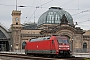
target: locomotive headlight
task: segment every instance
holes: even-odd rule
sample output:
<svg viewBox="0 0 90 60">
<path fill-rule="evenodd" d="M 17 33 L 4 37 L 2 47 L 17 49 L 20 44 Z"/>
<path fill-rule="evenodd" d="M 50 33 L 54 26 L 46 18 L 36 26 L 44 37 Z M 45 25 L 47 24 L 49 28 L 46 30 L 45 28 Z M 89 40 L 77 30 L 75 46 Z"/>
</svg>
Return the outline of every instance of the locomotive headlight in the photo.
<svg viewBox="0 0 90 60">
<path fill-rule="evenodd" d="M 61 49 L 60 47 L 59 49 Z"/>
<path fill-rule="evenodd" d="M 71 48 L 66 48 L 69 49 Z"/>
</svg>

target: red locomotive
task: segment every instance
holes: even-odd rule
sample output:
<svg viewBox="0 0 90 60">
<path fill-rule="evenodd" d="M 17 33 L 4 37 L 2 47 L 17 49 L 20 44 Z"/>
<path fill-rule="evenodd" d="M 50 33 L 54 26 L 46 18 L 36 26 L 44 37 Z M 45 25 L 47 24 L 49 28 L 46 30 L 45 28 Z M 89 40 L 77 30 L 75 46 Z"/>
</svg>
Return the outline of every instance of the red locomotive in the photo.
<svg viewBox="0 0 90 60">
<path fill-rule="evenodd" d="M 70 57 L 71 56 L 70 52 L 70 48 L 68 40 L 68 38 L 64 36 L 52 36 L 50 37 L 44 37 L 40 38 L 30 39 L 30 41 L 26 43 L 25 50 L 25 54 L 29 55 L 27 54 L 39 55 L 43 55 L 44 57 L 44 55 L 56 57 Z"/>
</svg>

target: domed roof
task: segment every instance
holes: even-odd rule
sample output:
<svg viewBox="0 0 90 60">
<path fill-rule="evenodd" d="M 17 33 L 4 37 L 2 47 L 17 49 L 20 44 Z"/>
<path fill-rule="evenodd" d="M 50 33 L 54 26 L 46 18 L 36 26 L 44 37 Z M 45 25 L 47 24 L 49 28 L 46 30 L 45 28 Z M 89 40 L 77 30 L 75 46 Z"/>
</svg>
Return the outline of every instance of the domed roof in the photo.
<svg viewBox="0 0 90 60">
<path fill-rule="evenodd" d="M 38 24 L 37 23 L 38 26 L 42 24 L 60 24 L 62 22 L 59 20 L 63 18 L 61 17 L 65 14 L 66 17 L 69 23 L 69 24 L 73 25 L 73 19 L 71 15 L 66 11 L 65 12 L 62 8 L 58 7 L 50 7 L 52 8 L 48 8 L 50 9 L 44 13 L 39 17 Z"/>
</svg>

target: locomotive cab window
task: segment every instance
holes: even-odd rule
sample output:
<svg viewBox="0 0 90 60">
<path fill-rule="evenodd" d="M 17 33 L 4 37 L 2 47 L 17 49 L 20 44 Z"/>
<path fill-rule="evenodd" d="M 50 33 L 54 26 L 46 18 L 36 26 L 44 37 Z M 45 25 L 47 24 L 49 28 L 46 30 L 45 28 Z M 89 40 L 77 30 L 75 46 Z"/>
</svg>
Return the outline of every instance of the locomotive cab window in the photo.
<svg viewBox="0 0 90 60">
<path fill-rule="evenodd" d="M 64 39 L 58 39 L 58 43 L 64 43 L 68 44 L 68 41 Z"/>
</svg>

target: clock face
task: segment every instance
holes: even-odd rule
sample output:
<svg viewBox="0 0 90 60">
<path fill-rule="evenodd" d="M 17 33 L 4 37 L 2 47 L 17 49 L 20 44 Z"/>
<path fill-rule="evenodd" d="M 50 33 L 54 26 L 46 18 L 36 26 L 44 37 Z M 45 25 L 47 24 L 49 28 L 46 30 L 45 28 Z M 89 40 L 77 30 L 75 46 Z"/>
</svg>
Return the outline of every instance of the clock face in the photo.
<svg viewBox="0 0 90 60">
<path fill-rule="evenodd" d="M 16 22 L 18 22 L 19 18 L 15 17 L 17 18 L 15 18 Z"/>
</svg>

